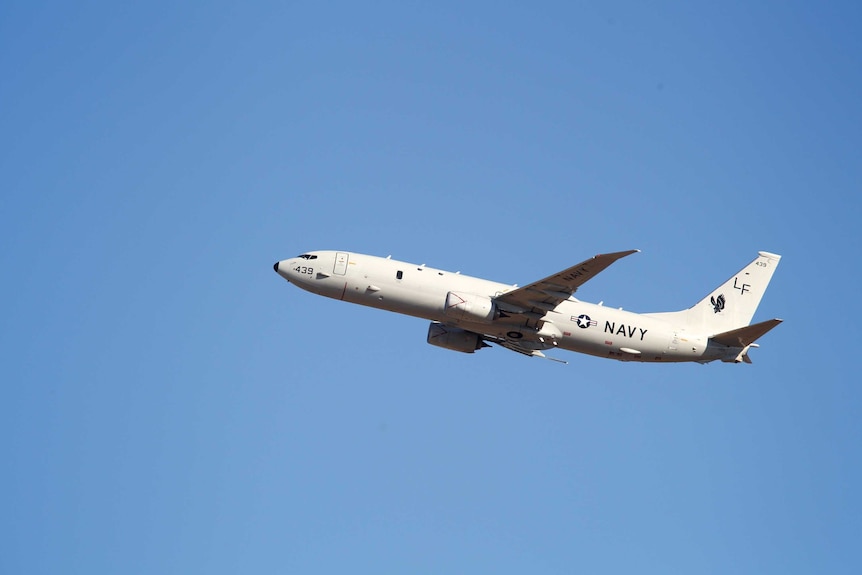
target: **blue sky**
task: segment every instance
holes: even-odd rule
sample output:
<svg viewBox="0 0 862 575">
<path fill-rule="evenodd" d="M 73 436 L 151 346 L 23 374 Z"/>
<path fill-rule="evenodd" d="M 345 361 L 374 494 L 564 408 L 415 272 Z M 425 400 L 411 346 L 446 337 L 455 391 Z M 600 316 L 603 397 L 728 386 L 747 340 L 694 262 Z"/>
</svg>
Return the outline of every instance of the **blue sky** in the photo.
<svg viewBox="0 0 862 575">
<path fill-rule="evenodd" d="M 11 3 L 0 8 L 0 260 L 5 308 L 0 337 L 4 381 L 0 410 L 0 570 L 4 573 L 570 573 L 575 572 L 858 573 L 862 565 L 862 423 L 856 352 L 860 349 L 859 254 L 862 53 L 859 6 L 841 2 L 611 3 L 409 2 L 345 3 Z M 782 317 L 786 322 L 761 340 L 752 365 L 639 365 L 568 354 L 569 366 L 528 358 L 494 347 L 469 356 L 427 346 L 426 322 L 315 297 L 274 275 L 271 263 L 312 249 L 340 249 L 382 255 L 511 283 L 531 282 L 603 251 L 643 249 L 582 287 L 579 298 L 642 312 L 687 308 L 764 249 L 784 256 L 754 320 Z"/>
</svg>

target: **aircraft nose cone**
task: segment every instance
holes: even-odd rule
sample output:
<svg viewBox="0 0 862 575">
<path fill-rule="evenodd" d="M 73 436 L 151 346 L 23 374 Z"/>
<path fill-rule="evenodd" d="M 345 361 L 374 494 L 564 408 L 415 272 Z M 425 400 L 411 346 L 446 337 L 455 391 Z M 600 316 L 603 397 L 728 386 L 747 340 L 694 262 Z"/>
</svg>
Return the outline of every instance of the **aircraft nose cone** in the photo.
<svg viewBox="0 0 862 575">
<path fill-rule="evenodd" d="M 274 271 L 277 273 L 279 272 L 279 263 L 281 262 L 276 262 L 273 266 Z"/>
</svg>

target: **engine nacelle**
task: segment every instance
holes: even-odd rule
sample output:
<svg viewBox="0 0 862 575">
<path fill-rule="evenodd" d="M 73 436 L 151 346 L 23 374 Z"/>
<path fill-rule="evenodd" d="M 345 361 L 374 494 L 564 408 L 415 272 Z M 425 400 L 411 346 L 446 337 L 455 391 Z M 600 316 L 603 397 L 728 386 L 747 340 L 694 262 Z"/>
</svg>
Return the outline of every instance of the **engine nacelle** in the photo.
<svg viewBox="0 0 862 575">
<path fill-rule="evenodd" d="M 439 322 L 432 322 L 429 327 L 427 338 L 427 343 L 440 347 L 451 350 L 467 353 L 474 353 L 476 350 L 488 346 L 482 340 L 479 334 L 471 332 L 454 327 L 445 325 Z"/>
<path fill-rule="evenodd" d="M 446 298 L 444 312 L 445 315 L 457 320 L 484 322 L 489 322 L 493 320 L 496 314 L 495 305 L 489 297 L 472 294 L 452 292 L 448 292 Z"/>
</svg>

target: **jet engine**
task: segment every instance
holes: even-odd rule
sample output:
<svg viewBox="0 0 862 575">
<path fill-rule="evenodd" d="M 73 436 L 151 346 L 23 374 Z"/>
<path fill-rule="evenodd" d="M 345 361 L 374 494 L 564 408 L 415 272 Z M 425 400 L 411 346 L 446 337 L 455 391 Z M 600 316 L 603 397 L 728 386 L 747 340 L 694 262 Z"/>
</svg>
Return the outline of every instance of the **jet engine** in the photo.
<svg viewBox="0 0 862 575">
<path fill-rule="evenodd" d="M 481 338 L 479 334 L 443 324 L 435 321 L 430 324 L 427 337 L 427 343 L 447 349 L 467 353 L 473 353 L 477 350 L 483 347 L 489 347 Z"/>
<path fill-rule="evenodd" d="M 448 292 L 446 298 L 444 312 L 445 315 L 457 320 L 484 322 L 489 322 L 493 320 L 496 315 L 495 305 L 489 297 L 464 293 Z"/>
</svg>

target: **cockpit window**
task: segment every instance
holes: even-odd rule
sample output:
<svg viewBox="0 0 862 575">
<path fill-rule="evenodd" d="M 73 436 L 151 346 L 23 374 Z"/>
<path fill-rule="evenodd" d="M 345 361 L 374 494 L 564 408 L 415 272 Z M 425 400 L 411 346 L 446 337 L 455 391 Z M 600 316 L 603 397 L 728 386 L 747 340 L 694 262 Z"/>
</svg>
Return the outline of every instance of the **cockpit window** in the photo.
<svg viewBox="0 0 862 575">
<path fill-rule="evenodd" d="M 297 256 L 297 257 L 302 259 L 311 260 L 317 259 L 318 255 L 305 254 L 301 254 L 303 255 Z"/>
</svg>

